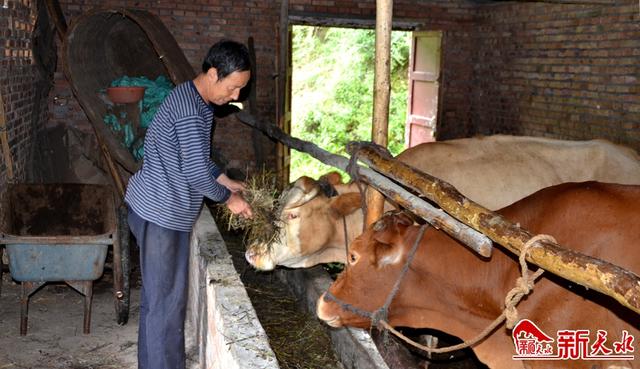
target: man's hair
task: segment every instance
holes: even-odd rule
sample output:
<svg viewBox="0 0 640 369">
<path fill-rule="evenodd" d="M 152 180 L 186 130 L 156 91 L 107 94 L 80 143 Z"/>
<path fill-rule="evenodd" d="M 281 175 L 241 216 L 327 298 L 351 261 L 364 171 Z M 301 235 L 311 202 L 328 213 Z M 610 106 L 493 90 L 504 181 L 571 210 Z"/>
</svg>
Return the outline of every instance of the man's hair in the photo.
<svg viewBox="0 0 640 369">
<path fill-rule="evenodd" d="M 221 40 L 213 45 L 209 50 L 202 64 L 202 70 L 205 74 L 211 67 L 216 68 L 218 78 L 221 80 L 232 73 L 238 71 L 251 71 L 251 62 L 248 50 L 246 46 L 235 41 L 229 40 Z"/>
</svg>

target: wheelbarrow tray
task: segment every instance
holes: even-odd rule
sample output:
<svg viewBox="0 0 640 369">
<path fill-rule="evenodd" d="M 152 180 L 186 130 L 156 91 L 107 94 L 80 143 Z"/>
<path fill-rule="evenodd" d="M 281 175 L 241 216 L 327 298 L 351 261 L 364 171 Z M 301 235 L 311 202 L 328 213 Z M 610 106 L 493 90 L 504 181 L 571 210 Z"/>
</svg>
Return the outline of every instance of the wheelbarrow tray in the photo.
<svg viewBox="0 0 640 369">
<path fill-rule="evenodd" d="M 84 244 L 13 244 L 7 246 L 10 272 L 13 279 L 21 282 L 26 281 L 82 281 L 99 279 L 102 274 L 107 253 L 108 245 Z"/>
<path fill-rule="evenodd" d="M 86 281 L 98 279 L 102 275 L 109 244 L 113 244 L 116 236 L 116 219 L 113 194 L 110 188 L 106 186 L 83 184 L 17 184 L 10 185 L 3 197 L 3 211 L 0 223 L 0 243 L 6 245 L 11 276 L 18 281 Z"/>
</svg>

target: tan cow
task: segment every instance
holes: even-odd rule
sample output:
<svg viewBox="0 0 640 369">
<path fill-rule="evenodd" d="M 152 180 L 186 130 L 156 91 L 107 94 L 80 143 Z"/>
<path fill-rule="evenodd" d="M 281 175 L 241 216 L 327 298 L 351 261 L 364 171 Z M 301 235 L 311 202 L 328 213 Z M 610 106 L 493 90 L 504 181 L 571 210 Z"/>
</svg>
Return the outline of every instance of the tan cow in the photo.
<svg viewBox="0 0 640 369">
<path fill-rule="evenodd" d="M 525 325 L 525 332 L 554 339 L 549 357 L 563 357 L 567 360 L 513 360 L 516 351 L 511 332 L 502 326 L 473 348 L 479 359 L 493 369 L 539 368 L 550 369 L 586 368 L 605 369 L 640 368 L 640 316 L 608 297 L 545 272 L 534 286 L 533 292 L 517 306 L 520 318 L 529 320 L 538 326 L 540 333 Z M 499 246 L 490 260 L 483 260 L 443 232 L 430 228 L 425 231 L 413 259 L 388 310 L 388 322 L 393 326 L 437 329 L 465 340 L 472 339 L 501 314 L 505 296 L 520 275 L 518 260 Z M 532 232 L 551 235 L 562 245 L 594 257 L 608 261 L 635 273 L 640 274 L 640 187 L 587 182 L 578 184 L 564 184 L 543 190 L 499 212 L 506 218 Z M 419 227 L 403 215 L 394 214 L 382 218 L 350 245 L 348 265 L 328 290 L 334 297 L 325 294 L 318 300 L 317 311 L 318 317 L 333 327 L 348 326 L 369 327 L 371 319 L 354 311 L 372 312 L 383 306 L 404 265 L 418 235 Z M 596 345 L 598 329 L 607 333 L 601 352 Z M 625 355 L 631 357 L 621 360 L 612 360 L 609 355 Z M 586 360 L 590 354 L 599 355 L 601 360 Z M 579 330 L 588 330 L 587 334 L 573 335 Z M 584 342 L 571 341 L 578 336 Z M 569 350 L 579 348 L 572 356 Z"/>
<path fill-rule="evenodd" d="M 543 138 L 497 135 L 421 144 L 400 154 L 398 159 L 427 173 L 451 183 L 465 196 L 492 210 L 499 209 L 546 187 L 567 182 L 595 181 L 628 184 L 640 184 L 640 158 L 634 150 L 602 140 L 582 141 L 567 141 Z M 337 192 L 344 195 L 333 197 L 325 195 L 315 181 L 307 177 L 302 177 L 295 182 L 287 194 L 280 216 L 282 226 L 279 239 L 268 245 L 260 244 L 250 245 L 245 258 L 257 269 L 270 270 L 279 265 L 296 268 L 313 266 L 321 263 L 345 261 L 345 245 L 362 232 L 362 211 L 346 213 L 340 204 L 352 197 L 360 198 L 355 185 L 336 185 Z"/>
</svg>

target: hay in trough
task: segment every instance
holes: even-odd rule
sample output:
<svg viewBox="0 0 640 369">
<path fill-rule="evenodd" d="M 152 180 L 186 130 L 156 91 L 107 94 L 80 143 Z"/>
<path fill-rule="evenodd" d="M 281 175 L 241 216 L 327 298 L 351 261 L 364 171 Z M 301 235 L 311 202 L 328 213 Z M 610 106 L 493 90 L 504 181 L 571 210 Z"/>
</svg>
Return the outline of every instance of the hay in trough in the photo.
<svg viewBox="0 0 640 369">
<path fill-rule="evenodd" d="M 222 234 L 234 264 L 245 286 L 259 320 L 269 339 L 269 343 L 276 356 L 280 369 L 337 369 L 344 368 L 339 362 L 333 351 L 328 327 L 306 311 L 291 289 L 271 272 L 265 273 L 248 266 L 244 256 L 244 248 L 241 244 L 241 236 L 236 233 L 222 230 Z"/>
<path fill-rule="evenodd" d="M 245 247 L 252 244 L 269 245 L 278 240 L 280 227 L 280 222 L 278 218 L 279 202 L 278 190 L 276 186 L 276 177 L 274 173 L 269 171 L 263 171 L 250 177 L 246 181 L 246 188 L 241 194 L 250 205 L 253 212 L 253 217 L 249 219 L 236 215 L 232 214 L 226 206 L 222 205 L 218 207 L 221 217 L 227 224 L 228 230 L 240 231 L 244 231 L 245 235 L 243 241 Z"/>
</svg>

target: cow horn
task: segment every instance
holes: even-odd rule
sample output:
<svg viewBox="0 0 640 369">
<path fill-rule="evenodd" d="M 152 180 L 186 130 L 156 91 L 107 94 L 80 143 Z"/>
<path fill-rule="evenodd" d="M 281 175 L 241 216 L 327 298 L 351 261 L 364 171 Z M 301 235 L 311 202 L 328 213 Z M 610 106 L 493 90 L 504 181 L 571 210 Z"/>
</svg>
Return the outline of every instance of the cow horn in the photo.
<svg viewBox="0 0 640 369">
<path fill-rule="evenodd" d="M 309 177 L 303 176 L 298 179 L 293 185 L 284 195 L 282 202 L 285 209 L 295 208 L 304 204 L 315 197 L 319 193 L 320 189 L 315 180 Z"/>
</svg>

